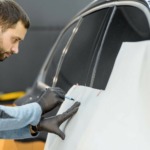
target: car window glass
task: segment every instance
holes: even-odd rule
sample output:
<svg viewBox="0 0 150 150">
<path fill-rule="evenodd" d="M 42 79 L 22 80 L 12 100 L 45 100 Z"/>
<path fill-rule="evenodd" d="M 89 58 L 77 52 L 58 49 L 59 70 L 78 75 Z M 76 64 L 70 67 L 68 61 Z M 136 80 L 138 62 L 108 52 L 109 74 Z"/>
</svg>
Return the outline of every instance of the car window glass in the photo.
<svg viewBox="0 0 150 150">
<path fill-rule="evenodd" d="M 109 9 L 104 9 L 91 14 L 84 17 L 80 26 L 78 30 L 69 47 L 68 51 L 62 64 L 61 69 L 58 76 L 58 80 L 55 86 L 59 86 L 60 87 L 66 91 L 73 85 L 75 84 L 86 85 L 88 86 L 90 81 L 91 74 L 91 70 L 88 68 L 93 68 L 93 64 L 94 64 L 97 52 L 97 42 L 99 39 L 100 34 L 104 23 L 108 13 Z"/>
<path fill-rule="evenodd" d="M 146 18 L 143 12 L 137 8 L 129 6 L 125 6 L 121 7 L 122 6 L 118 7 L 116 11 L 113 19 L 107 33 L 103 47 L 102 52 L 100 56 L 96 73 L 93 86 L 94 88 L 105 89 L 106 86 L 110 76 L 115 60 L 122 43 L 122 42 L 129 41 L 134 42 L 132 41 L 137 41 L 146 40 L 150 38 L 150 32 L 148 23 Z"/>
<path fill-rule="evenodd" d="M 48 72 L 46 76 L 45 83 L 51 86 L 52 86 L 53 79 L 56 72 L 56 69 L 61 55 L 63 50 L 66 45 L 66 44 L 70 37 L 72 33 L 74 28 L 75 28 L 76 24 L 76 22 L 73 24 L 68 28 L 65 31 L 62 35 L 59 40 L 56 44 L 56 47 L 54 49 L 54 55 L 52 59 L 52 61 L 49 66 Z"/>
</svg>

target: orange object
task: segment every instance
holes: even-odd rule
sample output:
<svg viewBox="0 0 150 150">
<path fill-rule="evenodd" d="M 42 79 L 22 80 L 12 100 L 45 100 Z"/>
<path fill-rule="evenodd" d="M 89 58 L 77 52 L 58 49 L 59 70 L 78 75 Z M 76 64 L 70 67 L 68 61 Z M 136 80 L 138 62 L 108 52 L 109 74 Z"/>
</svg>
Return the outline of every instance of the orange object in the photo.
<svg viewBox="0 0 150 150">
<path fill-rule="evenodd" d="M 45 143 L 40 141 L 34 142 L 19 142 L 12 140 L 0 140 L 0 150 L 44 150 L 44 145 Z"/>
<path fill-rule="evenodd" d="M 14 100 L 20 98 L 25 95 L 25 92 L 23 91 L 19 91 L 15 92 L 5 93 L 0 94 L 0 101 L 5 101 Z"/>
</svg>

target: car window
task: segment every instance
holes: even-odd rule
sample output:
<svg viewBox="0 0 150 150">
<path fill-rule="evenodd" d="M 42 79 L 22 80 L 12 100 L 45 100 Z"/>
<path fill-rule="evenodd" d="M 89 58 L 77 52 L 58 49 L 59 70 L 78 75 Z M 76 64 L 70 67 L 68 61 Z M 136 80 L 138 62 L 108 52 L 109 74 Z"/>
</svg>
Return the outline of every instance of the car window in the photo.
<svg viewBox="0 0 150 150">
<path fill-rule="evenodd" d="M 136 8 L 129 6 L 125 6 L 121 7 L 121 6 L 116 9 L 116 10 L 111 23 L 107 32 L 103 46 L 103 48 L 101 54 L 97 59 L 98 63 L 96 70 L 97 71 L 93 73 L 94 83 L 93 81 L 92 87 L 100 89 L 105 89 L 106 86 L 110 76 L 115 60 L 122 43 L 123 42 L 128 41 L 126 42 L 132 41 L 130 42 L 136 41 L 140 41 L 150 39 L 150 32 L 148 23 L 146 18 L 143 12 L 137 8 Z"/>
<path fill-rule="evenodd" d="M 104 29 L 103 27 L 105 24 L 105 20 L 107 20 L 109 12 L 109 9 L 104 9 L 99 11 L 98 11 L 84 17 L 80 20 L 80 25 L 77 32 L 73 38 L 68 48 L 68 50 L 63 59 L 63 61 L 60 60 L 61 68 L 59 72 L 56 76 L 57 80 L 57 82 L 55 82 L 54 86 L 58 86 L 67 91 L 72 85 L 77 84 L 84 85 L 88 86 L 89 85 L 93 67 L 99 46 L 98 43 L 100 42 L 101 38 L 101 33 Z"/>
<path fill-rule="evenodd" d="M 56 44 L 55 42 L 56 45 L 54 49 L 54 52 L 52 60 L 48 67 L 48 71 L 46 76 L 45 83 L 51 86 L 52 86 L 54 76 L 55 76 L 56 71 L 58 64 L 59 61 L 62 53 L 68 41 L 72 34 L 74 27 L 75 29 L 76 23 L 76 22 L 70 26 L 68 26 L 70 27 L 66 29 L 68 30 L 64 30 L 66 31 L 62 33 L 58 38 L 59 38 L 57 42 L 56 40 Z"/>
</svg>

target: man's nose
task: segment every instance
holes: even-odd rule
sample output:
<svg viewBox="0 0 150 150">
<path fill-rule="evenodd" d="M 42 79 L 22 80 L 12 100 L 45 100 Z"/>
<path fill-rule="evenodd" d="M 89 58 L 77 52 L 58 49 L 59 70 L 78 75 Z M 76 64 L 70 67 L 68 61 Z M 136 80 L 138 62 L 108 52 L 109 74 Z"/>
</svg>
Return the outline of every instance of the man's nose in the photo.
<svg viewBox="0 0 150 150">
<path fill-rule="evenodd" d="M 17 44 L 13 46 L 11 50 L 14 54 L 17 54 L 19 51 L 19 44 Z"/>
</svg>

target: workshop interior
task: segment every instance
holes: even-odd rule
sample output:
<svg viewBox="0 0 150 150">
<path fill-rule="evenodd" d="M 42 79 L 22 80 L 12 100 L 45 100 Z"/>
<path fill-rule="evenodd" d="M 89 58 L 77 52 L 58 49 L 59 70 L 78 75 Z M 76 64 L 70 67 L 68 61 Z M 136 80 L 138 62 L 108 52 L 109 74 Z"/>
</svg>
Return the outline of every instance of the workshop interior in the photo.
<svg viewBox="0 0 150 150">
<path fill-rule="evenodd" d="M 28 1 L 20 0 L 16 0 L 27 12 L 29 14 L 31 21 L 31 27 L 24 41 L 20 46 L 20 50 L 19 54 L 11 58 L 0 64 L 1 70 L 2 70 L 0 75 L 1 89 L 0 101 L 2 105 L 16 105 L 20 106 L 30 102 L 30 98 L 38 97 L 44 89 L 51 87 L 61 87 L 66 93 L 75 84 L 83 85 L 90 88 L 105 90 L 109 81 L 117 57 L 120 49 L 123 42 L 133 42 L 146 41 L 150 39 L 150 11 L 148 3 L 146 1 L 136 0 L 105 1 L 97 0 L 93 1 L 89 0 L 77 1 L 70 1 L 66 0 L 60 1 L 52 1 L 46 0 L 42 1 L 36 0 Z M 48 144 L 52 142 L 49 142 L 48 133 L 40 133 L 39 136 L 34 139 L 18 140 L 0 140 L 0 149 L 7 150 L 23 150 L 27 149 L 32 150 L 49 150 Z M 58 112 L 59 108 L 57 108 L 53 111 L 45 115 L 50 116 L 54 115 Z M 60 150 L 59 149 L 52 149 L 54 150 Z"/>
</svg>

